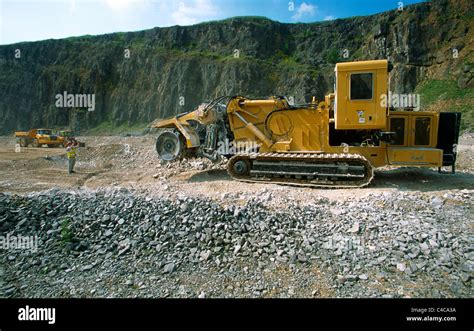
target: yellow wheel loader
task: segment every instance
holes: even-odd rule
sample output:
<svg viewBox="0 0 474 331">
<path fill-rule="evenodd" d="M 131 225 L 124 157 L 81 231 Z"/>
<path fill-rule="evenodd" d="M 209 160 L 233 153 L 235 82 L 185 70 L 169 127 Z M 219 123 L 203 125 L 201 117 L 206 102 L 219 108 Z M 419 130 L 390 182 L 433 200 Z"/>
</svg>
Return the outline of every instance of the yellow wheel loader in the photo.
<svg viewBox="0 0 474 331">
<path fill-rule="evenodd" d="M 16 131 L 15 134 L 16 142 L 22 147 L 28 147 L 28 145 L 32 145 L 34 147 L 40 147 L 46 145 L 49 147 L 59 147 L 63 145 L 64 138 L 57 135 L 53 133 L 51 129 L 32 129 L 28 131 Z"/>
<path fill-rule="evenodd" d="M 337 63 L 335 67 L 335 91 L 318 103 L 314 98 L 310 104 L 291 105 L 285 97 L 271 97 L 267 99 L 255 100 L 240 96 L 222 97 L 201 105 L 195 110 L 169 119 L 154 121 L 152 127 L 161 129 L 156 141 L 156 150 L 162 160 L 171 161 L 187 156 L 204 156 L 214 160 L 223 157 L 228 157 L 228 172 L 233 178 L 243 181 L 319 187 L 365 187 L 372 181 L 374 168 L 388 165 L 395 166 L 435 167 L 450 166 L 455 170 L 456 153 L 460 124 L 460 112 L 425 112 L 412 110 L 412 95 L 402 97 L 405 108 L 394 110 L 388 87 L 388 74 L 391 66 L 387 60 Z"/>
</svg>

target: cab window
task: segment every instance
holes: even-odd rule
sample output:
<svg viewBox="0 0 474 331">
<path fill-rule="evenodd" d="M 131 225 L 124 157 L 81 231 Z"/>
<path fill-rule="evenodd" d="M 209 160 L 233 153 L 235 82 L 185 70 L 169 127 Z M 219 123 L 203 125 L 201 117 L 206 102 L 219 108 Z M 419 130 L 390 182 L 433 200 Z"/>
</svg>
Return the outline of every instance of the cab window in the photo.
<svg viewBox="0 0 474 331">
<path fill-rule="evenodd" d="M 359 74 L 351 74 L 350 79 L 350 96 L 351 100 L 367 100 L 372 99 L 373 93 L 373 73 L 361 73 Z"/>
</svg>

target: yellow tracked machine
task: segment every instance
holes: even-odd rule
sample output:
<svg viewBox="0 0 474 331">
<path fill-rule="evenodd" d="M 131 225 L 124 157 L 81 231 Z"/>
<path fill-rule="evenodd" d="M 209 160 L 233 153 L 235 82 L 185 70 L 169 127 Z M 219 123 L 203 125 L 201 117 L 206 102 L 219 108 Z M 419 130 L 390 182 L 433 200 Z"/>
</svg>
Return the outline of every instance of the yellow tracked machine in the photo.
<svg viewBox="0 0 474 331">
<path fill-rule="evenodd" d="M 223 157 L 228 157 L 228 172 L 235 180 L 319 187 L 365 187 L 372 181 L 374 168 L 388 165 L 395 166 L 435 167 L 450 166 L 455 170 L 456 153 L 460 124 L 460 112 L 428 112 L 416 111 L 409 107 L 395 110 L 391 106 L 388 84 L 388 73 L 391 66 L 387 60 L 338 63 L 335 67 L 335 92 L 325 96 L 325 100 L 318 102 L 313 98 L 311 104 L 293 105 L 284 97 L 273 97 L 257 100 L 240 96 L 222 97 L 201 105 L 192 112 L 181 114 L 169 119 L 155 121 L 151 126 L 160 129 L 155 148 L 163 161 L 172 161 L 185 156 L 204 156 L 214 160 Z"/>
</svg>

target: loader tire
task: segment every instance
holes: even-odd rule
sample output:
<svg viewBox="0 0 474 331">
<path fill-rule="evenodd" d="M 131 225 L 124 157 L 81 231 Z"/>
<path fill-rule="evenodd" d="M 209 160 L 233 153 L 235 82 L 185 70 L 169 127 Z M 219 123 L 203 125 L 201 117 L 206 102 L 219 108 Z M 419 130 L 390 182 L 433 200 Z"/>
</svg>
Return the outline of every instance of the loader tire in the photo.
<svg viewBox="0 0 474 331">
<path fill-rule="evenodd" d="M 35 147 L 40 147 L 39 143 L 37 139 L 34 139 L 32 143 L 32 146 Z"/>
<path fill-rule="evenodd" d="M 181 134 L 176 130 L 166 130 L 161 133 L 157 138 L 156 145 L 156 150 L 161 160 L 169 162 L 180 159 L 184 156 L 185 147 L 183 138 Z"/>
</svg>

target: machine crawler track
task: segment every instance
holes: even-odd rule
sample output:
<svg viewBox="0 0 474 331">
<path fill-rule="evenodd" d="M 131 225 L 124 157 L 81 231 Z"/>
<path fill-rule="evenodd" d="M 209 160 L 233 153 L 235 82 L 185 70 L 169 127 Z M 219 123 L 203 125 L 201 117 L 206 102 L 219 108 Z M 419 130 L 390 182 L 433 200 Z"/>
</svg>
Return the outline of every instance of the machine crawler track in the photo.
<svg viewBox="0 0 474 331">
<path fill-rule="evenodd" d="M 365 157 L 355 154 L 345 154 L 285 153 L 251 153 L 249 154 L 238 154 L 234 156 L 229 160 L 227 168 L 229 174 L 237 180 L 248 182 L 263 182 L 287 185 L 330 188 L 358 188 L 367 186 L 371 181 L 373 177 L 373 168 L 370 163 Z"/>
</svg>

